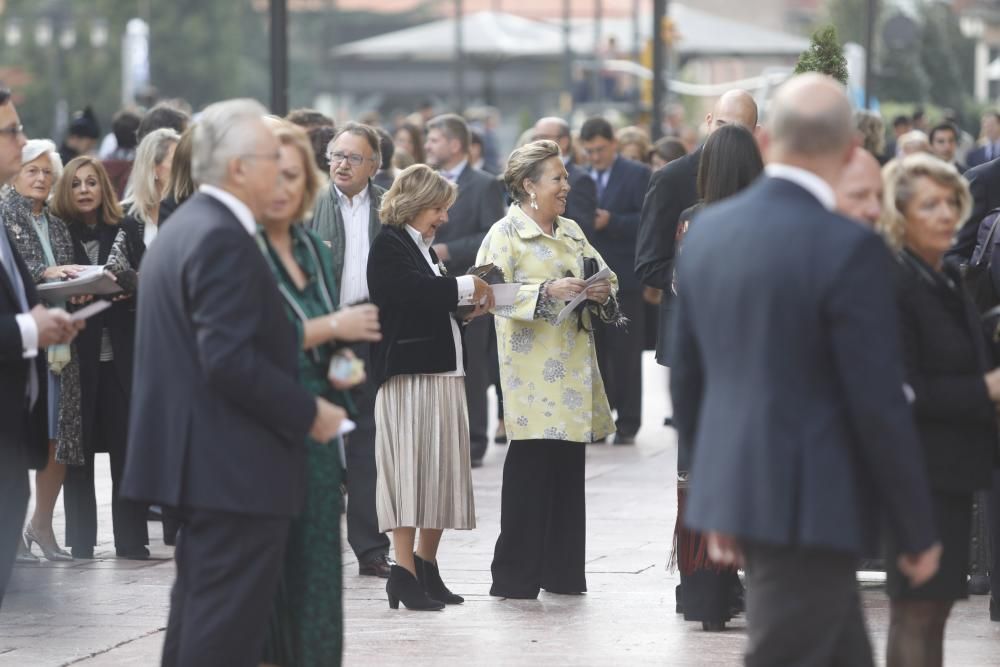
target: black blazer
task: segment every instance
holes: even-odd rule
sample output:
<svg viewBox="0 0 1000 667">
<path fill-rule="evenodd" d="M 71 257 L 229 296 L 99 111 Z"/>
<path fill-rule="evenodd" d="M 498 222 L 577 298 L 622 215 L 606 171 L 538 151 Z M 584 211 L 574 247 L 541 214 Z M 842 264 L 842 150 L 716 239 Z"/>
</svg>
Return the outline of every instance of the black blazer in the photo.
<svg viewBox="0 0 1000 667">
<path fill-rule="evenodd" d="M 563 216 L 577 223 L 584 233 L 590 243 L 594 245 L 594 220 L 598 206 L 597 199 L 596 185 L 586 170 L 570 162 L 566 166 L 570 186 L 570 190 L 567 200 L 566 209 Z"/>
<path fill-rule="evenodd" d="M 954 245 L 947 255 L 961 263 L 969 261 L 976 246 L 979 227 L 984 217 L 992 210 L 1000 206 L 1000 158 L 977 166 L 971 166 L 964 174 L 973 197 L 973 208 L 969 220 L 959 229 Z"/>
<path fill-rule="evenodd" d="M 680 446 L 694 448 L 686 522 L 695 530 L 720 532 L 775 545 L 811 547 L 856 553 L 875 548 L 880 504 L 884 505 L 903 552 L 916 554 L 935 541 L 926 471 L 919 459 L 918 435 L 903 390 L 904 377 L 895 302 L 891 284 L 892 258 L 880 236 L 822 206 L 808 191 L 787 180 L 765 177 L 739 194 L 704 209 L 686 235 L 678 264 L 679 293 L 676 298 L 671 353 L 671 392 Z"/>
<path fill-rule="evenodd" d="M 953 492 L 969 492 L 989 487 L 998 444 L 995 407 L 988 395 L 983 376 L 991 367 L 979 317 L 974 306 L 962 289 L 958 266 L 946 264 L 945 275 L 950 283 L 905 249 L 899 256 L 896 271 L 896 290 L 899 308 L 906 378 L 915 395 L 913 407 L 931 485 L 935 489 Z"/>
<path fill-rule="evenodd" d="M 449 258 L 445 264 L 448 271 L 453 275 L 461 275 L 474 265 L 477 253 L 487 232 L 496 221 L 505 216 L 503 184 L 493 176 L 467 165 L 457 179 L 458 193 L 457 199 L 449 210 L 449 222 L 438 230 L 434 243 L 447 245 Z"/>
<path fill-rule="evenodd" d="M 29 468 L 44 469 L 48 459 L 47 408 L 46 393 L 46 353 L 42 348 L 35 359 L 24 359 L 21 334 L 15 316 L 21 313 L 19 299 L 5 269 L 0 263 L 0 451 L 5 462 L 11 461 L 6 455 L 19 449 L 20 457 L 26 458 Z M 18 252 L 15 243 L 10 239 L 11 250 L 21 277 L 29 307 L 34 307 L 39 301 L 31 275 Z M 26 404 L 26 392 L 31 364 L 34 364 L 39 384 L 38 398 L 31 410 Z M 0 222 L 0 233 L 7 234 L 6 228 Z"/>
<path fill-rule="evenodd" d="M 367 273 L 370 298 L 380 309 L 382 340 L 372 345 L 371 372 L 377 387 L 394 375 L 439 373 L 456 370 L 456 354 L 450 321 L 457 308 L 458 292 L 457 278 L 435 275 L 406 229 L 384 225 L 369 250 Z M 432 250 L 432 259 L 437 259 Z"/>
<path fill-rule="evenodd" d="M 643 284 L 663 290 L 663 297 L 659 307 L 660 316 L 656 344 L 656 359 L 659 364 L 666 366 L 669 347 L 670 315 L 673 302 L 672 284 L 676 249 L 676 238 L 680 214 L 698 201 L 697 176 L 702 149 L 698 149 L 692 153 L 669 163 L 653 174 L 643 203 L 635 253 L 635 275 Z"/>
<path fill-rule="evenodd" d="M 610 221 L 607 227 L 593 233 L 593 245 L 619 278 L 619 292 L 639 291 L 640 286 L 632 270 L 635 264 L 636 243 L 642 207 L 651 172 L 648 166 L 619 156 L 612 165 L 606 186 L 598 201 L 598 208 L 610 211 Z"/>
<path fill-rule="evenodd" d="M 135 370 L 129 431 L 129 447 L 122 489 L 125 497 L 163 505 L 276 516 L 292 516 L 301 509 L 305 484 L 305 441 L 316 414 L 315 399 L 298 381 L 298 342 L 271 272 L 257 244 L 231 212 L 220 201 L 199 192 L 178 208 L 144 257 L 139 288 Z"/>
</svg>

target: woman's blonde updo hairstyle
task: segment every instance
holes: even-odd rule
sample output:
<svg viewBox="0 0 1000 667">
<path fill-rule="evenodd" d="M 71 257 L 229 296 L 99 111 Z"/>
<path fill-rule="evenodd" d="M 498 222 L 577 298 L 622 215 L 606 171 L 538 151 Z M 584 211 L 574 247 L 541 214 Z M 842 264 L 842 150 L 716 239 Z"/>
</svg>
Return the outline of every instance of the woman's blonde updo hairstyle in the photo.
<svg viewBox="0 0 1000 667">
<path fill-rule="evenodd" d="M 509 193 L 513 201 L 520 204 L 530 198 L 523 184 L 526 179 L 536 184 L 541 177 L 544 163 L 553 157 L 560 157 L 561 153 L 557 143 L 550 140 L 537 140 L 514 150 L 510 156 L 503 177 Z"/>
<path fill-rule="evenodd" d="M 917 190 L 916 186 L 919 179 L 925 177 L 944 187 L 950 188 L 957 199 L 959 208 L 959 229 L 968 220 L 972 207 L 972 197 L 967 183 L 954 166 L 926 153 L 917 153 L 889 162 L 882 170 L 884 189 L 882 215 L 877 225 L 877 229 L 886 239 L 890 246 L 897 250 L 902 248 L 906 228 L 905 209 Z"/>
<path fill-rule="evenodd" d="M 414 164 L 401 172 L 383 197 L 380 210 L 380 218 L 383 224 L 391 226 L 400 227 L 413 221 L 421 211 L 431 208 L 450 208 L 457 196 L 457 186 L 450 182 L 427 165 L 421 164 Z"/>
</svg>

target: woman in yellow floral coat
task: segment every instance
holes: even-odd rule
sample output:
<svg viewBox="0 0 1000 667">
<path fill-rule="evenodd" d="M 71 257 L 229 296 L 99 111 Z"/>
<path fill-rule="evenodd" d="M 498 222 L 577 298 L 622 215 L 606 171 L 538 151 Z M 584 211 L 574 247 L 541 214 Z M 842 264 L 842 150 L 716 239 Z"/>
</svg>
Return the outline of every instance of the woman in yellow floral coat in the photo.
<svg viewBox="0 0 1000 667">
<path fill-rule="evenodd" d="M 477 265 L 492 263 L 502 271 L 507 282 L 522 283 L 514 304 L 494 308 L 506 426 L 510 442 L 504 466 L 501 506 L 501 532 L 494 550 L 492 596 L 534 600 L 542 588 L 551 593 L 576 594 L 586 591 L 584 466 L 586 443 L 604 438 L 615 429 L 597 362 L 591 318 L 624 323 L 615 296 L 617 277 L 599 281 L 587 288 L 583 277 L 607 266 L 574 221 L 562 218 L 570 185 L 557 143 L 538 140 L 514 151 L 503 178 L 514 202 L 506 217 L 494 224 L 479 250 Z M 563 306 L 586 288 L 586 305 L 557 325 L 556 318 Z"/>
</svg>

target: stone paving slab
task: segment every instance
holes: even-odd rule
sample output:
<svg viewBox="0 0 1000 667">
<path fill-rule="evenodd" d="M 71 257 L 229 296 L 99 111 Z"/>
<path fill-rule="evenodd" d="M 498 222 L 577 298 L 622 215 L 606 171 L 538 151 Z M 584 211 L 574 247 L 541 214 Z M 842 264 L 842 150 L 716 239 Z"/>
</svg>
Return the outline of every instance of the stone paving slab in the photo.
<svg viewBox="0 0 1000 667">
<path fill-rule="evenodd" d="M 505 447 L 492 445 L 483 468 L 473 471 L 477 512 L 477 530 L 446 532 L 440 554 L 443 574 L 452 589 L 466 597 L 466 603 L 437 614 L 389 610 L 382 580 L 357 576 L 357 563 L 351 551 L 344 552 L 345 665 L 415 667 L 447 665 L 589 665 L 740 666 L 745 637 L 745 621 L 737 617 L 723 633 L 706 633 L 674 614 L 674 589 L 679 577 L 665 570 L 676 512 L 674 433 L 660 425 L 667 405 L 664 371 L 646 358 L 644 424 L 636 447 L 590 446 L 587 451 L 588 505 L 587 573 L 589 592 L 579 597 L 542 594 L 537 601 L 498 600 L 489 596 L 489 566 L 498 529 L 500 480 Z M 142 667 L 158 664 L 167 616 L 169 589 L 173 578 L 172 549 L 162 544 L 159 523 L 150 523 L 153 561 L 116 561 L 110 534 L 110 483 L 106 456 L 97 461 L 100 530 L 97 560 L 17 567 L 0 618 L 0 667 L 79 665 L 89 667 Z M 947 631 L 946 665 L 959 667 L 1000 666 L 1000 624 L 988 622 L 987 597 L 976 597 L 957 605 Z M 878 583 L 867 576 L 862 595 L 880 665 L 885 644 L 888 602 Z M 60 510 L 55 518 L 59 534 L 64 520 Z"/>
</svg>

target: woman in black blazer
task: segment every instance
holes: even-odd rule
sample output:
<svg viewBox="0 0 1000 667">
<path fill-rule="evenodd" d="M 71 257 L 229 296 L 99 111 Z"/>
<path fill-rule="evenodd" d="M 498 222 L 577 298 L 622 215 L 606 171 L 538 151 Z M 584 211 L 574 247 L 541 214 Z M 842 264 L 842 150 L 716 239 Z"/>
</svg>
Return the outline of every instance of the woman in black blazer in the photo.
<svg viewBox="0 0 1000 667">
<path fill-rule="evenodd" d="M 912 155 L 885 167 L 885 203 L 881 229 L 898 249 L 897 292 L 907 382 L 932 491 L 936 525 L 943 548 L 938 573 L 922 586 L 912 588 L 898 570 L 899 550 L 890 542 L 886 563 L 891 606 L 887 665 L 921 666 L 941 665 L 944 628 L 954 600 L 967 598 L 973 493 L 990 486 L 997 453 L 997 406 L 1000 401 L 1000 370 L 993 370 L 977 312 L 963 288 L 957 268 L 942 261 L 960 222 L 967 217 L 972 203 L 967 185 L 954 167 L 928 155 Z"/>
<path fill-rule="evenodd" d="M 476 305 L 467 319 L 485 314 L 493 305 L 492 292 L 481 278 L 472 276 L 448 277 L 431 248 L 436 230 L 448 220 L 447 210 L 456 198 L 456 187 L 425 165 L 415 165 L 402 172 L 382 199 L 381 218 L 384 226 L 370 248 L 367 271 L 370 298 L 379 307 L 383 338 L 373 346 L 371 372 L 379 388 L 375 405 L 377 481 L 376 502 L 380 531 L 392 531 L 396 564 L 392 566 L 386 588 L 390 606 L 396 609 L 400 600 L 408 609 L 441 610 L 445 605 L 464 602 L 461 597 L 450 592 L 441 579 L 436 556 L 443 529 L 470 529 L 475 527 L 464 375 L 465 362 L 460 323 L 455 315 L 460 304 Z"/>
</svg>

